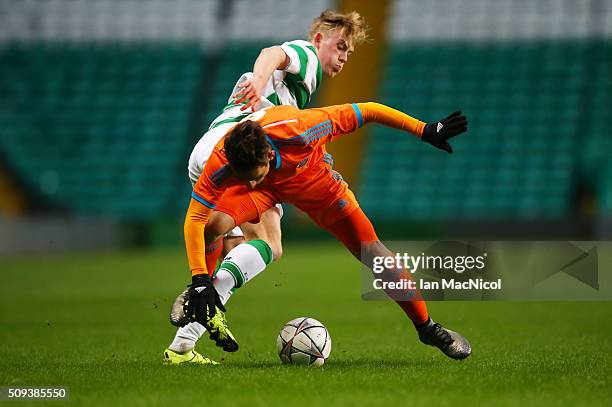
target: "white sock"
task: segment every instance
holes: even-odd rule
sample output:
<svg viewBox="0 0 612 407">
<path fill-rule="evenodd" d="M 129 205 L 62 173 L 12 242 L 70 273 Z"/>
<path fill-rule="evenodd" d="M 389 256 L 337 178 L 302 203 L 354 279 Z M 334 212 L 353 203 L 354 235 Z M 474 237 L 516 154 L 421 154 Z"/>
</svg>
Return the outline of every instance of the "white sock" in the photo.
<svg viewBox="0 0 612 407">
<path fill-rule="evenodd" d="M 262 240 L 254 240 L 239 245 L 232 249 L 223 260 L 215 276 L 214 285 L 218 292 L 223 303 L 225 304 L 236 289 L 242 286 L 264 270 L 268 264 L 272 262 L 272 252 L 268 244 Z"/>
<path fill-rule="evenodd" d="M 213 281 L 216 290 L 218 291 L 221 301 L 225 304 L 229 299 L 235 290 L 245 284 L 263 271 L 272 260 L 272 251 L 268 244 L 262 240 L 254 240 L 239 245 L 230 251 L 224 259 L 219 268 Z M 184 353 L 194 348 L 198 339 L 206 332 L 206 328 L 198 323 L 194 322 L 178 329 L 174 339 L 168 348 L 176 352 Z"/>
<path fill-rule="evenodd" d="M 173 341 L 168 348 L 171 350 L 180 353 L 184 353 L 189 351 L 193 349 L 198 339 L 206 332 L 206 328 L 201 324 L 196 322 L 192 322 L 183 327 L 178 328 L 177 332 Z"/>
</svg>

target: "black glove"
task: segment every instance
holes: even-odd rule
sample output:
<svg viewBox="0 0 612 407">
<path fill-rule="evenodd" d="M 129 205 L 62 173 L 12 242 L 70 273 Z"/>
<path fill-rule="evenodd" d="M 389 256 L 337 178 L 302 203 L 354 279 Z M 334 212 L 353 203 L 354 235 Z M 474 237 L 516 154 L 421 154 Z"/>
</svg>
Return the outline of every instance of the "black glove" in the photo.
<svg viewBox="0 0 612 407">
<path fill-rule="evenodd" d="M 211 277 L 206 274 L 192 276 L 192 284 L 188 285 L 187 300 L 184 306 L 185 313 L 191 322 L 198 322 L 205 325 L 209 319 L 215 315 L 216 311 L 216 307 L 225 312 L 225 308 L 222 303 L 218 293 L 214 287 Z"/>
<path fill-rule="evenodd" d="M 444 119 L 433 123 L 427 124 L 424 129 L 422 136 L 422 141 L 429 143 L 439 149 L 452 153 L 453 149 L 447 141 L 451 138 L 460 134 L 466 131 L 468 122 L 465 116 L 461 115 L 461 111 L 456 111 Z"/>
</svg>

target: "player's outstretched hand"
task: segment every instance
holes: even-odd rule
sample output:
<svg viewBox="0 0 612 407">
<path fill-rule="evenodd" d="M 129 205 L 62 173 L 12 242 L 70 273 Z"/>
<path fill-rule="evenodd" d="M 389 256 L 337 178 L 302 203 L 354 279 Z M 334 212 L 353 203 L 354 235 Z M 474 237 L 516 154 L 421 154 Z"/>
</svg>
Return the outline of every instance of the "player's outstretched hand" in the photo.
<svg viewBox="0 0 612 407">
<path fill-rule="evenodd" d="M 225 309 L 209 275 L 206 274 L 202 275 L 196 275 L 192 276 L 192 284 L 188 285 L 187 300 L 185 307 L 185 313 L 191 322 L 198 322 L 205 325 L 209 319 L 215 315 L 216 311 L 216 307 L 225 312 Z"/>
<path fill-rule="evenodd" d="M 422 135 L 422 140 L 440 149 L 452 154 L 453 150 L 448 141 L 449 139 L 458 135 L 466 131 L 468 123 L 467 118 L 461 114 L 461 111 L 456 111 L 447 117 L 437 122 L 427 124 Z"/>
<path fill-rule="evenodd" d="M 239 109 L 243 111 L 251 107 L 254 112 L 255 110 L 255 106 L 259 101 L 261 97 L 261 93 L 265 83 L 257 77 L 253 76 L 252 78 L 245 81 L 237 85 L 241 90 L 236 93 L 234 97 L 234 103 L 238 104 L 243 102 L 247 103 Z"/>
</svg>

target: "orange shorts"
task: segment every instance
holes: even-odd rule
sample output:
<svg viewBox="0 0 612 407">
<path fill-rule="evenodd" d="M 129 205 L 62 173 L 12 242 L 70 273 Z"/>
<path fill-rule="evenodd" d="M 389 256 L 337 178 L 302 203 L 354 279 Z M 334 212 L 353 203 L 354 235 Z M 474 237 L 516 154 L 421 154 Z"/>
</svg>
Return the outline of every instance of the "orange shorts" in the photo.
<svg viewBox="0 0 612 407">
<path fill-rule="evenodd" d="M 250 189 L 246 186 L 235 186 L 227 189 L 217 204 L 215 210 L 225 213 L 232 217 L 237 225 L 247 222 L 257 223 L 262 214 L 277 203 L 287 203 L 292 204 L 307 214 L 320 226 L 326 227 L 335 223 L 352 213 L 359 205 L 353 193 L 338 172 L 332 170 L 330 165 L 323 162 L 315 165 L 289 181 L 285 181 L 280 185 L 267 186 Z"/>
<path fill-rule="evenodd" d="M 251 189 L 244 185 L 227 188 L 216 205 L 215 210 L 225 213 L 232 217 L 237 225 L 247 222 L 258 223 L 261 216 L 266 210 L 274 206 L 279 202 L 268 188 L 261 188 Z"/>
</svg>

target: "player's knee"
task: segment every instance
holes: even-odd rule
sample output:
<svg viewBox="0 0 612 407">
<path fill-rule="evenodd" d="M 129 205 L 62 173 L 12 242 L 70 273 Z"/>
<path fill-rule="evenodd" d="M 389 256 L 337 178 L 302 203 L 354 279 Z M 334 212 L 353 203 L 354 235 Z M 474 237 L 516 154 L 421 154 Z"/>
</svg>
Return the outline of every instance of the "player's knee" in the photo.
<svg viewBox="0 0 612 407">
<path fill-rule="evenodd" d="M 217 240 L 224 235 L 225 232 L 217 225 L 213 223 L 210 223 L 206 225 L 204 232 L 204 237 L 206 242 L 213 242 Z"/>
<path fill-rule="evenodd" d="M 213 212 L 208 222 L 205 227 L 204 233 L 204 237 L 207 242 L 211 242 L 215 241 L 224 235 L 231 230 L 234 226 L 234 220 L 230 216 L 226 214 L 221 212 L 213 211 Z"/>
</svg>

